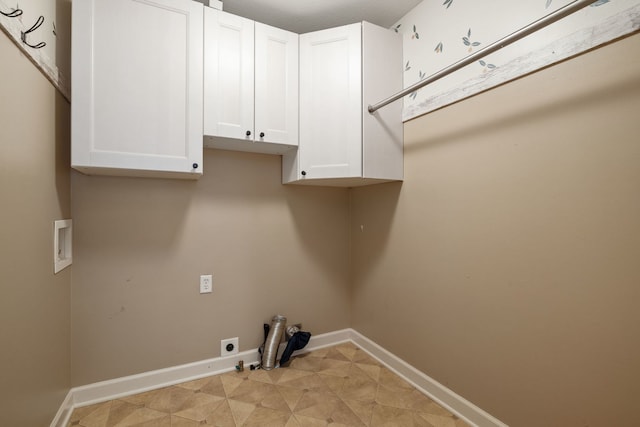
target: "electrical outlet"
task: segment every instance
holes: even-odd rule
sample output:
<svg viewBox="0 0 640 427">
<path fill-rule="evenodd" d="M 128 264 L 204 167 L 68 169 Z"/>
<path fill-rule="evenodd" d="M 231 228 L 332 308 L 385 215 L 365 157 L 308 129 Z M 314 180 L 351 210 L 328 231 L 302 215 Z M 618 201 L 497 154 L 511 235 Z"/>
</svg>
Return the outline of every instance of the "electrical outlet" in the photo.
<svg viewBox="0 0 640 427">
<path fill-rule="evenodd" d="M 239 351 L 239 337 L 232 338 L 226 339 L 221 340 L 221 357 L 237 354 Z"/>
<path fill-rule="evenodd" d="M 202 294 L 207 293 L 211 293 L 212 291 L 212 275 L 201 275 L 200 278 L 200 293 Z"/>
</svg>

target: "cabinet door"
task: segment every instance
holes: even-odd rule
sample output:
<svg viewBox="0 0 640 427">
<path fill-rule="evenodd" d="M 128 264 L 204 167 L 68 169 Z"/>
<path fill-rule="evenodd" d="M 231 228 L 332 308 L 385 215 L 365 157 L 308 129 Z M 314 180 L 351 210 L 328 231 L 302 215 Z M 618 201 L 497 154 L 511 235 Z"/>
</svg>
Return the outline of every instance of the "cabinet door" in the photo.
<svg viewBox="0 0 640 427">
<path fill-rule="evenodd" d="M 254 118 L 254 21 L 210 8 L 205 8 L 205 84 L 204 116 L 205 118 L 205 135 L 253 140 Z"/>
<path fill-rule="evenodd" d="M 360 177 L 362 170 L 361 59 L 361 23 L 300 35 L 300 119 L 299 170 L 307 178 Z"/>
<path fill-rule="evenodd" d="M 298 145 L 298 35 L 293 33 L 256 22 L 255 29 L 255 140 L 273 143 L 292 145 Z"/>
<path fill-rule="evenodd" d="M 184 174 L 190 177 L 198 177 L 202 172 L 202 44 L 203 8 L 201 4 L 185 0 L 86 0 L 73 2 L 72 70 L 73 74 L 72 119 L 72 166 L 84 172 L 126 175 L 165 176 Z"/>
</svg>

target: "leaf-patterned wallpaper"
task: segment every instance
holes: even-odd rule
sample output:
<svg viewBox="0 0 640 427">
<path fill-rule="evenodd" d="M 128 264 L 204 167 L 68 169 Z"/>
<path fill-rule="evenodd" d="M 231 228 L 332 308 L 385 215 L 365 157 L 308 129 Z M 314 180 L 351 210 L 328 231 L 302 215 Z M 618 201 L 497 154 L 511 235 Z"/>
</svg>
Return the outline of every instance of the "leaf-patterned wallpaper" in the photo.
<svg viewBox="0 0 640 427">
<path fill-rule="evenodd" d="M 424 0 L 393 26 L 393 30 L 403 35 L 404 64 L 404 85 L 407 87 L 448 66 L 517 30 L 568 4 L 571 0 L 464 0 Z M 573 43 L 580 44 L 578 31 L 595 26 L 621 13 L 639 9 L 640 0 L 598 0 L 588 7 L 524 39 L 519 41 L 405 97 L 405 108 L 404 119 L 407 120 L 431 110 L 428 104 L 431 99 L 453 91 L 463 95 L 466 81 L 476 81 L 501 73 L 501 68 L 508 64 L 512 67 L 513 63 L 534 52 L 547 49 L 549 54 L 555 54 L 554 42 L 577 34 Z M 529 72 L 533 70 L 527 69 L 522 72 Z"/>
</svg>

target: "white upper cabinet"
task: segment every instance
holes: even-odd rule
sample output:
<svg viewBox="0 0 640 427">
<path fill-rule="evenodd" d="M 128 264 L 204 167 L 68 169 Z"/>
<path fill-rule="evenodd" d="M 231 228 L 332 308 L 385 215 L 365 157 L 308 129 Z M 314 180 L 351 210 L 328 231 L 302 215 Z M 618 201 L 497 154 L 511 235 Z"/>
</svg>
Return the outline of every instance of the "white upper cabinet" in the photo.
<svg viewBox="0 0 640 427">
<path fill-rule="evenodd" d="M 283 154 L 283 182 L 319 185 L 356 186 L 403 179 L 403 132 L 401 112 L 401 103 L 392 104 L 371 115 L 367 110 L 368 105 L 376 103 L 402 89 L 402 41 L 400 36 L 390 31 L 365 22 L 326 30 L 300 35 L 300 136 L 299 149 Z"/>
<path fill-rule="evenodd" d="M 361 23 L 302 35 L 300 68 L 302 85 L 301 90 L 301 139 L 303 143 L 299 150 L 300 160 L 300 169 L 310 178 L 357 177 L 361 176 L 362 134 L 362 117 L 361 110 L 362 98 Z"/>
<path fill-rule="evenodd" d="M 84 173 L 135 176 L 197 178 L 202 174 L 203 120 L 203 4 L 188 0 L 83 0 L 72 2 L 72 167 Z"/>
<path fill-rule="evenodd" d="M 287 31 L 256 22 L 255 27 L 255 131 L 260 141 L 297 146 L 298 142 L 298 107 L 299 103 L 298 78 L 298 35 Z"/>
<path fill-rule="evenodd" d="M 206 8 L 204 22 L 205 31 L 204 52 L 204 134 L 228 138 L 244 139 L 245 137 L 253 139 L 254 117 L 254 21 L 210 8 Z"/>
<path fill-rule="evenodd" d="M 205 23 L 204 120 L 205 146 L 225 149 L 271 153 L 281 153 L 297 145 L 298 137 L 298 35 L 217 10 L 205 8 Z"/>
</svg>

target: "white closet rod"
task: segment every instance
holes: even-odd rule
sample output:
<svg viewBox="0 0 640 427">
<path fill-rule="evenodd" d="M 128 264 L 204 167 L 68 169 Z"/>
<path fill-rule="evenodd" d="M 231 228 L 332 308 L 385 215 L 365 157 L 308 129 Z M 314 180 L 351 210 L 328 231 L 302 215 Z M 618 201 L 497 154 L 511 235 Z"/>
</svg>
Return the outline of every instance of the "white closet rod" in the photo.
<svg viewBox="0 0 640 427">
<path fill-rule="evenodd" d="M 491 44 L 480 50 L 412 85 L 398 93 L 376 104 L 368 106 L 368 111 L 372 114 L 379 109 L 397 100 L 466 66 L 472 63 L 545 27 L 595 2 L 597 0 L 575 0 L 575 1 L 551 13 L 528 25 Z"/>
</svg>

